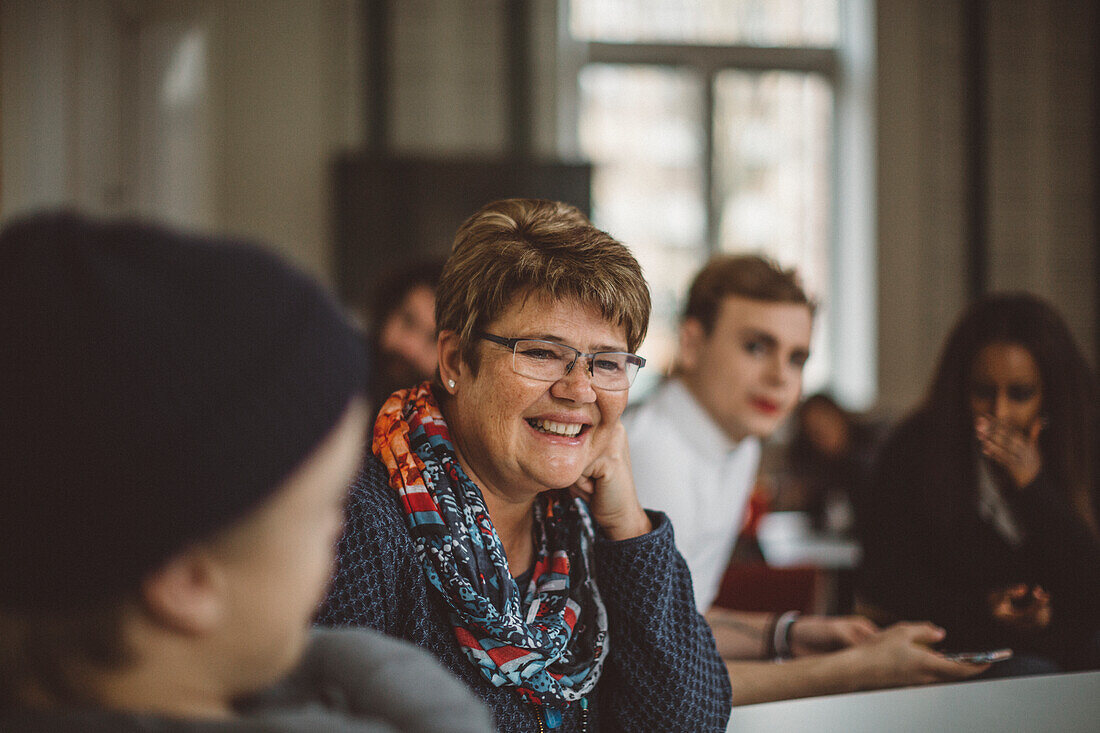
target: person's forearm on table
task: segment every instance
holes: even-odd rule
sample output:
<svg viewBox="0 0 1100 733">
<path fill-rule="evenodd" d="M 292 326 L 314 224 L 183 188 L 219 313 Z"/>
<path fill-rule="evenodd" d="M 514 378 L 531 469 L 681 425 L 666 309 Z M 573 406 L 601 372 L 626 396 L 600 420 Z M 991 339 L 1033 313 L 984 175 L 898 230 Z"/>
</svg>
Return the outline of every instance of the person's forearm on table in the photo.
<svg viewBox="0 0 1100 733">
<path fill-rule="evenodd" d="M 727 660 L 756 660 L 763 659 L 766 652 L 766 645 L 763 637 L 772 614 L 764 613 L 735 611 L 713 608 L 704 615 L 713 632 L 720 655 Z"/>
<path fill-rule="evenodd" d="M 765 657 L 767 646 L 765 638 L 774 614 L 711 609 L 706 615 L 715 636 L 719 651 L 725 660 L 731 683 L 734 705 L 740 705 L 852 691 L 858 688 L 854 675 L 843 662 L 846 656 L 830 655 L 804 657 L 779 664 Z"/>
<path fill-rule="evenodd" d="M 838 651 L 801 657 L 782 663 L 727 660 L 726 665 L 732 688 L 733 705 L 740 705 L 778 700 L 929 683 L 956 681 L 972 677 L 988 669 L 989 664 L 968 664 L 951 661 L 932 649 L 946 634 L 942 628 L 926 622 L 902 622 L 876 633 L 872 638 Z"/>
<path fill-rule="evenodd" d="M 779 663 L 768 661 L 725 661 L 730 679 L 734 706 L 856 691 L 861 688 L 847 664 L 842 653 L 806 657 Z"/>
</svg>

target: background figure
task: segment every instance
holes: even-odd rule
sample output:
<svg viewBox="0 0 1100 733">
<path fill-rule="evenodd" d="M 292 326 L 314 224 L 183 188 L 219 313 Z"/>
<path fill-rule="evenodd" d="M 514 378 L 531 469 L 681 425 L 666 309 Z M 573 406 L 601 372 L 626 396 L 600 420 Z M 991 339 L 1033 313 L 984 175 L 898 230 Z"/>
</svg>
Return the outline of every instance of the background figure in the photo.
<svg viewBox="0 0 1100 733">
<path fill-rule="evenodd" d="M 321 287 L 259 247 L 186 235 L 144 224 L 96 222 L 64 213 L 15 221 L 0 234 L 0 439 L 5 449 L 0 474 L 0 731 L 374 731 L 490 730 L 489 714 L 430 657 L 408 644 L 373 633 L 310 630 L 310 623 L 330 577 L 350 481 L 361 461 L 362 437 L 369 416 L 361 395 L 365 368 L 360 340 Z M 412 680 L 430 686 L 433 695 L 417 697 Z"/>
<path fill-rule="evenodd" d="M 948 337 L 925 402 L 899 426 L 880 454 L 873 490 L 857 506 L 857 528 L 865 549 L 865 566 L 857 584 L 860 598 L 889 615 L 928 617 L 948 628 L 951 647 L 1013 647 L 1018 658 L 994 667 L 995 675 L 1017 671 L 1094 668 L 1100 665 L 1100 541 L 1097 534 L 1097 391 L 1095 378 L 1062 319 L 1047 303 L 1027 294 L 1003 294 L 986 297 L 966 311 Z"/>
<path fill-rule="evenodd" d="M 873 426 L 840 406 L 829 395 L 818 393 L 805 399 L 794 412 L 792 437 L 786 452 L 786 470 L 783 496 L 777 509 L 807 511 L 816 529 L 839 534 L 847 533 L 852 529 L 853 517 L 852 500 L 866 491 L 873 458 L 876 430 Z"/>
<path fill-rule="evenodd" d="M 943 632 L 929 624 L 900 624 L 881 632 L 867 618 L 743 612 L 712 607 L 736 540 L 760 462 L 761 440 L 772 435 L 797 405 L 801 392 L 803 368 L 809 356 L 814 305 L 792 271 L 756 255 L 724 255 L 710 260 L 692 282 L 681 328 L 677 374 L 625 417 L 639 496 L 645 504 L 665 511 L 673 521 L 677 543 L 691 570 L 696 602 L 710 623 L 727 666 L 736 704 L 966 678 L 985 668 L 954 663 L 928 650 L 928 645 L 941 640 Z M 779 666 L 773 659 L 796 657 Z"/>
<path fill-rule="evenodd" d="M 431 378 L 434 374 L 437 364 L 436 332 L 434 315 L 436 290 L 443 268 L 443 260 L 427 260 L 413 264 L 379 279 L 376 284 L 371 304 L 369 335 L 371 366 L 369 393 L 374 409 L 379 409 L 392 392 Z"/>
</svg>

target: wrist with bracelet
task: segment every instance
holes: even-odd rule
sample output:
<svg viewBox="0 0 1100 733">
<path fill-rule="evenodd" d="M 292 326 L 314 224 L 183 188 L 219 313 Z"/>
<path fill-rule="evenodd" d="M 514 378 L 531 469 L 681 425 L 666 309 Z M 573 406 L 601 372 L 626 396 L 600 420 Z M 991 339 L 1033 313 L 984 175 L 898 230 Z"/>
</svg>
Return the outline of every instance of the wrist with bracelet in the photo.
<svg viewBox="0 0 1100 733">
<path fill-rule="evenodd" d="M 781 614 L 772 614 L 765 625 L 762 635 L 764 646 L 762 657 L 764 660 L 774 659 L 776 655 L 775 642 L 775 633 Z"/>
</svg>

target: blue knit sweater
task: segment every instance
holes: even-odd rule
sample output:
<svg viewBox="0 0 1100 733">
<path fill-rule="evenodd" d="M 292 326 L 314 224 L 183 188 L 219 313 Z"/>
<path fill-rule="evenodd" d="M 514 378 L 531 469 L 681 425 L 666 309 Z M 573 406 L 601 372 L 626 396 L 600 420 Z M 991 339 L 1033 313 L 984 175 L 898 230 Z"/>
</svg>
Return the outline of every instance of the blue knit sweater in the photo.
<svg viewBox="0 0 1100 733">
<path fill-rule="evenodd" d="M 649 513 L 655 529 L 649 534 L 623 541 L 597 540 L 594 561 L 596 577 L 609 614 L 609 654 L 587 714 L 590 731 L 723 731 L 731 711 L 731 695 L 727 674 L 706 621 L 696 611 L 689 572 L 674 544 L 671 524 L 662 513 Z M 386 468 L 371 456 L 358 478 L 352 493 L 333 586 L 317 621 L 323 625 L 367 626 L 401 637 L 430 651 L 490 706 L 501 731 L 540 731 L 538 716 L 513 688 L 495 688 L 482 677 L 458 647 L 442 601 L 424 580 L 396 493 L 388 487 Z M 561 733 L 583 730 L 578 704 L 567 709 Z"/>
</svg>

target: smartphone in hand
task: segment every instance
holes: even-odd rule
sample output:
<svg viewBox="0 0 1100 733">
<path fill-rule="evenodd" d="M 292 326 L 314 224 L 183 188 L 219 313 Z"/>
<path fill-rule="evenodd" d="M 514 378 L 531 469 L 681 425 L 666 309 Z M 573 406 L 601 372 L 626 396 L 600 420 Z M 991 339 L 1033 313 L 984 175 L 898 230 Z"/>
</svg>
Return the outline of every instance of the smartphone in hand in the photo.
<svg viewBox="0 0 1100 733">
<path fill-rule="evenodd" d="M 1002 661 L 1009 659 L 1013 656 L 1013 651 L 1007 648 L 993 650 L 972 652 L 962 652 L 946 653 L 943 655 L 945 659 L 956 662 L 974 664 L 984 664 Z"/>
</svg>

